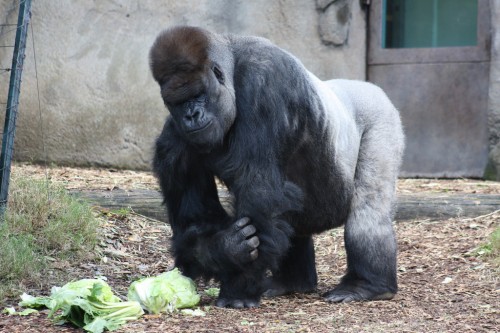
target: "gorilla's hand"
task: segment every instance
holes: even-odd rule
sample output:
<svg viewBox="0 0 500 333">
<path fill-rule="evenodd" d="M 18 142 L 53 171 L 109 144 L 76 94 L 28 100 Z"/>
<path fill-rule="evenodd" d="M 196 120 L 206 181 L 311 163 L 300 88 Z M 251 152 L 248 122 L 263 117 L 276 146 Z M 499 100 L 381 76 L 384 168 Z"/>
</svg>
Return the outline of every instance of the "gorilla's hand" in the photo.
<svg viewBox="0 0 500 333">
<path fill-rule="evenodd" d="M 237 309 L 246 308 L 251 308 L 258 307 L 259 305 L 259 299 L 231 299 L 220 297 L 216 301 L 215 305 L 218 307 L 225 308 L 233 308 Z"/>
<path fill-rule="evenodd" d="M 236 221 L 229 229 L 225 231 L 221 238 L 221 244 L 222 250 L 226 255 L 230 261 L 238 265 L 244 265 L 257 259 L 258 255 L 258 247 L 260 243 L 259 238 L 255 235 L 257 230 L 250 222 L 249 218 L 245 217 Z"/>
</svg>

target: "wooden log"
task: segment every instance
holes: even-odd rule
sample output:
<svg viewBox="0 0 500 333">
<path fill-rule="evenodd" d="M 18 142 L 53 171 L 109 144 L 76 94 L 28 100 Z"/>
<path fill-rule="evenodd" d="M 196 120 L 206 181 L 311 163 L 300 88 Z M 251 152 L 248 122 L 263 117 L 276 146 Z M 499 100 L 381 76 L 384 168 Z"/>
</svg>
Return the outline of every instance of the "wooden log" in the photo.
<svg viewBox="0 0 500 333">
<path fill-rule="evenodd" d="M 500 210 L 500 195 L 492 194 L 433 194 L 428 194 L 402 195 L 398 195 L 398 205 L 395 219 L 398 221 L 418 219 L 429 219 L 438 220 L 451 218 L 464 217 L 472 218 L 491 213 Z"/>
<path fill-rule="evenodd" d="M 494 194 L 433 194 L 426 193 L 411 195 L 405 194 L 398 196 L 398 205 L 395 220 L 399 221 L 419 219 L 430 219 L 437 220 L 458 217 L 475 217 L 491 213 L 500 209 L 500 195 Z M 133 190 L 129 191 L 121 190 L 115 190 L 111 191 L 78 191 L 72 192 L 76 195 L 87 200 L 91 203 L 109 209 L 117 209 L 129 207 L 136 213 L 158 220 L 166 221 L 167 217 L 162 201 L 161 195 L 158 191 L 150 190 Z M 230 194 L 224 190 L 220 190 L 219 195 L 223 206 L 230 209 L 232 199 Z"/>
</svg>

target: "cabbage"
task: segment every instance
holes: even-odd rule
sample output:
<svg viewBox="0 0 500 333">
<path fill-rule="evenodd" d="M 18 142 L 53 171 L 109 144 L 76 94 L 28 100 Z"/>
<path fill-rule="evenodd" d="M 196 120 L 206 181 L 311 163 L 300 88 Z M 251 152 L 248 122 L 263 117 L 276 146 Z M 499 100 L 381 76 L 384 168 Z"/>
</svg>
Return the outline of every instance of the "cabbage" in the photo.
<svg viewBox="0 0 500 333">
<path fill-rule="evenodd" d="M 8 307 L 6 308 L 1 312 L 9 315 L 13 315 L 16 314 L 16 311 L 14 307 Z"/>
<path fill-rule="evenodd" d="M 150 313 L 157 314 L 161 312 L 171 312 L 177 309 L 188 308 L 196 306 L 200 302 L 200 297 L 197 293 L 194 282 L 189 278 L 182 275 L 177 268 L 173 270 L 159 275 L 155 277 L 149 277 L 138 280 L 132 283 L 129 289 L 127 298 L 131 301 L 136 301 L 140 303 L 143 309 Z"/>
<path fill-rule="evenodd" d="M 194 309 L 183 309 L 179 312 L 184 315 L 199 316 L 203 316 L 202 317 L 206 316 L 206 313 L 202 310 L 198 308 L 199 309 L 192 310 Z"/>
<path fill-rule="evenodd" d="M 47 307 L 50 311 L 48 316 L 59 324 L 63 324 L 69 322 L 89 332 L 96 333 L 101 333 L 105 329 L 112 330 L 116 329 L 125 323 L 130 320 L 138 319 L 144 312 L 138 302 L 124 302 L 112 293 L 110 286 L 105 281 L 98 279 L 84 279 L 69 283 L 61 287 L 53 287 L 51 291 L 51 295 L 47 297 L 35 297 L 25 294 L 21 295 L 22 300 L 19 305 L 25 307 L 34 308 Z"/>
<path fill-rule="evenodd" d="M 30 308 L 19 312 L 16 311 L 14 307 L 10 307 L 6 308 L 1 312 L 10 315 L 26 316 L 31 314 L 34 313 L 38 313 L 38 310 Z"/>
<path fill-rule="evenodd" d="M 220 290 L 221 289 L 217 288 L 212 287 L 205 290 L 205 294 L 208 296 L 215 298 L 219 296 Z"/>
</svg>

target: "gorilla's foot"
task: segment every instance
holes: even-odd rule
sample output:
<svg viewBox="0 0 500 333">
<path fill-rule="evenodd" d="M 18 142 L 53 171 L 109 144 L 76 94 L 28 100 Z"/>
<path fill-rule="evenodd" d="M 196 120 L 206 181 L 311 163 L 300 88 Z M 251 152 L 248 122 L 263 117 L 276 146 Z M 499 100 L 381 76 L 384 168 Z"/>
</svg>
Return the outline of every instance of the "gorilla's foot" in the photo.
<svg viewBox="0 0 500 333">
<path fill-rule="evenodd" d="M 235 299 L 223 298 L 219 297 L 216 302 L 215 304 L 217 307 L 228 308 L 234 308 L 238 309 L 247 308 L 253 308 L 258 307 L 260 302 L 259 299 Z"/>
<path fill-rule="evenodd" d="M 353 286 L 342 284 L 330 291 L 325 293 L 322 295 L 326 301 L 334 303 L 344 303 L 356 301 L 381 300 L 388 300 L 392 299 L 395 295 L 395 293 L 390 291 L 383 291 L 375 292 L 367 289 L 360 286 Z"/>
</svg>

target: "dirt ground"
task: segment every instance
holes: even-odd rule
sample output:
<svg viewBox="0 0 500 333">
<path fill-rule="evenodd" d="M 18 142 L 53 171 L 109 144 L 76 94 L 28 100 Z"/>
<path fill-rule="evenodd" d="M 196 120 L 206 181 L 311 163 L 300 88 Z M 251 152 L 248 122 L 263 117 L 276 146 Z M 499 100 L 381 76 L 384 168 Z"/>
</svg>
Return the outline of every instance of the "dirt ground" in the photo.
<svg viewBox="0 0 500 333">
<path fill-rule="evenodd" d="M 206 313 L 206 317 L 196 317 L 179 314 L 167 314 L 158 316 L 146 315 L 138 321 L 131 322 L 116 332 L 425 332 L 500 332 L 500 268 L 487 258 L 473 255 L 478 246 L 485 243 L 489 235 L 500 222 L 500 211 L 476 218 L 457 218 L 440 221 L 418 220 L 395 223 L 399 247 L 398 275 L 400 291 L 392 301 L 384 301 L 342 304 L 328 304 L 319 295 L 337 284 L 346 268 L 342 229 L 319 234 L 315 239 L 319 284 L 317 292 L 309 295 L 294 295 L 263 300 L 260 308 L 243 310 L 222 309 L 212 306 L 213 298 L 203 296 L 201 307 Z M 70 280 L 104 276 L 119 296 L 124 296 L 131 282 L 141 276 L 155 275 L 171 268 L 173 260 L 168 251 L 169 228 L 166 224 L 133 213 L 119 214 L 96 208 L 103 223 L 103 236 L 97 256 L 94 260 L 77 265 L 67 262 L 54 262 L 44 284 L 39 286 L 25 286 L 27 292 L 36 295 L 48 294 L 51 285 L 60 285 Z M 116 189 L 151 189 L 157 186 L 150 173 L 104 169 L 49 168 L 27 165 L 16 165 L 11 173 L 29 175 L 63 182 L 68 189 L 97 189 L 105 191 Z M 500 183 L 466 179 L 450 180 L 406 180 L 398 182 L 399 193 L 429 192 L 456 193 L 500 193 Z M 68 326 L 55 326 L 46 317 L 46 311 L 26 317 L 17 317 L 0 314 L 0 332 L 81 332 Z M 216 285 L 212 283 L 198 285 L 200 290 Z M 0 308 L 18 304 L 16 299 L 8 304 L 1 304 Z M 66 281 L 60 281 L 64 271 Z"/>
</svg>

